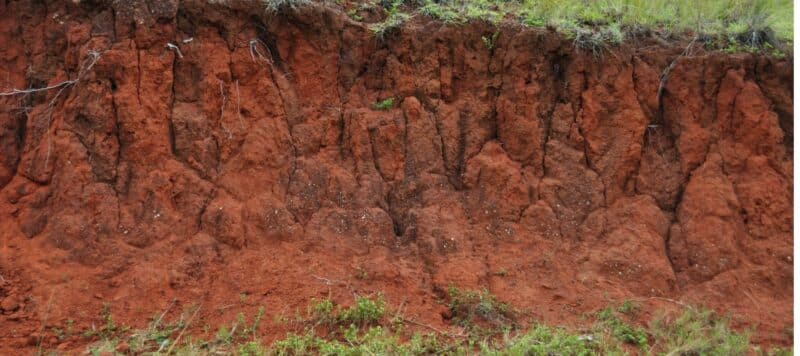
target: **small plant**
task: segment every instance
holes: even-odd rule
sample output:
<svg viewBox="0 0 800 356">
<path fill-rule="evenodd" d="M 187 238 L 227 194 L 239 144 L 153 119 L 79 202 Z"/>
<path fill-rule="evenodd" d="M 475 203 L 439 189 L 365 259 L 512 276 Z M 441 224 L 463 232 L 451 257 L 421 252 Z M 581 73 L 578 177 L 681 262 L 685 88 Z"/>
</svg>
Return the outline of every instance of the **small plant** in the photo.
<svg viewBox="0 0 800 356">
<path fill-rule="evenodd" d="M 250 334 L 253 340 L 254 339 L 256 338 L 256 333 L 265 312 L 265 310 L 263 306 L 259 308 L 253 320 L 253 322 L 250 327 L 245 328 L 244 333 L 246 334 Z"/>
<path fill-rule="evenodd" d="M 382 297 L 379 296 L 374 299 L 367 297 L 357 297 L 354 305 L 339 312 L 338 317 L 339 321 L 343 323 L 365 325 L 375 323 L 384 317 L 385 309 L 385 303 Z"/>
<path fill-rule="evenodd" d="M 285 338 L 274 343 L 272 348 L 275 354 L 280 356 L 285 355 L 311 355 L 321 340 L 314 335 L 312 331 L 309 330 L 305 335 L 290 334 Z"/>
<path fill-rule="evenodd" d="M 334 306 L 333 302 L 327 298 L 319 301 L 313 300 L 308 313 L 311 319 L 321 324 L 329 324 L 333 323 L 336 319 L 335 315 L 333 314 Z"/>
<path fill-rule="evenodd" d="M 372 105 L 373 109 L 378 110 L 386 110 L 391 109 L 394 105 L 394 100 L 393 96 L 388 98 L 384 99 L 377 102 Z"/>
<path fill-rule="evenodd" d="M 463 291 L 452 286 L 447 289 L 450 301 L 448 306 L 452 317 L 456 322 L 465 327 L 472 327 L 474 322 L 480 322 L 487 323 L 494 327 L 505 327 L 512 321 L 514 314 L 508 305 L 497 300 L 488 290 L 476 291 Z"/>
<path fill-rule="evenodd" d="M 356 271 L 355 277 L 358 279 L 363 280 L 365 280 L 369 278 L 369 275 L 367 271 L 362 267 L 358 267 Z"/>
<path fill-rule="evenodd" d="M 402 0 L 394 0 L 387 11 L 387 15 L 383 22 L 372 24 L 370 28 L 374 35 L 380 39 L 383 39 L 387 34 L 401 26 L 406 21 L 410 18 L 410 15 L 401 11 L 398 7 L 402 4 Z"/>
<path fill-rule="evenodd" d="M 347 15 L 353 20 L 359 22 L 363 20 L 363 17 L 358 14 L 358 10 L 354 8 L 347 11 Z"/>
<path fill-rule="evenodd" d="M 238 356 L 262 356 L 267 354 L 263 346 L 257 342 L 253 341 L 250 341 L 239 346 L 238 351 Z"/>
<path fill-rule="evenodd" d="M 647 332 L 643 329 L 629 325 L 618 317 L 614 308 L 610 307 L 604 309 L 596 315 L 601 327 L 611 334 L 613 337 L 622 342 L 638 346 L 641 350 L 648 346 L 648 341 Z"/>
<path fill-rule="evenodd" d="M 290 9 L 294 10 L 302 6 L 310 5 L 312 1 L 308 0 L 262 0 L 266 7 L 269 12 L 277 13 L 283 10 Z"/>
<path fill-rule="evenodd" d="M 462 22 L 464 21 L 464 17 L 454 9 L 448 6 L 440 4 L 431 0 L 425 0 L 424 4 L 419 8 L 419 12 L 424 15 L 437 19 L 438 19 L 447 24 L 452 24 Z"/>
<path fill-rule="evenodd" d="M 492 33 L 492 35 L 488 37 L 486 36 L 482 36 L 482 40 L 486 48 L 491 51 L 494 48 L 496 44 L 497 39 L 499 36 L 500 32 L 501 31 L 497 30 L 496 31 Z"/>
<path fill-rule="evenodd" d="M 617 309 L 617 311 L 623 314 L 631 316 L 634 315 L 638 314 L 642 306 L 638 303 L 634 302 L 630 300 L 625 300 Z"/>
<path fill-rule="evenodd" d="M 232 332 L 224 325 L 221 325 L 215 335 L 216 341 L 227 345 L 231 344 L 234 336 Z"/>
<path fill-rule="evenodd" d="M 114 321 L 110 310 L 110 306 L 108 303 L 104 303 L 101 312 L 101 316 L 104 321 L 104 325 L 96 332 L 101 338 L 107 339 L 112 337 L 119 331 L 117 326 Z"/>
<path fill-rule="evenodd" d="M 573 23 L 570 25 L 566 25 L 567 36 L 572 38 L 575 48 L 590 52 L 596 57 L 600 55 L 605 50 L 612 46 L 620 44 L 624 40 L 624 36 L 618 23 L 604 27 L 599 30 L 581 27 Z"/>
</svg>

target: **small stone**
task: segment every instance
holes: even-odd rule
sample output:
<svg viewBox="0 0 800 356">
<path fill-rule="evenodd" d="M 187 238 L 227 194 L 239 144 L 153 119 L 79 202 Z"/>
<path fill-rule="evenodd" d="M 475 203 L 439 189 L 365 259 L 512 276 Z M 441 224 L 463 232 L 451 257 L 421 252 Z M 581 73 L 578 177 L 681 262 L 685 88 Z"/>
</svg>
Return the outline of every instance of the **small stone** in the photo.
<svg viewBox="0 0 800 356">
<path fill-rule="evenodd" d="M 127 353 L 127 350 L 128 352 L 130 348 L 129 346 L 126 342 L 122 341 L 124 342 L 120 342 L 115 349 L 117 352 L 122 353 Z"/>
<path fill-rule="evenodd" d="M 11 312 L 15 311 L 19 308 L 19 304 L 16 297 L 14 296 L 10 296 L 5 298 L 1 303 L 0 301 L 0 310 L 6 311 L 7 312 Z"/>
</svg>

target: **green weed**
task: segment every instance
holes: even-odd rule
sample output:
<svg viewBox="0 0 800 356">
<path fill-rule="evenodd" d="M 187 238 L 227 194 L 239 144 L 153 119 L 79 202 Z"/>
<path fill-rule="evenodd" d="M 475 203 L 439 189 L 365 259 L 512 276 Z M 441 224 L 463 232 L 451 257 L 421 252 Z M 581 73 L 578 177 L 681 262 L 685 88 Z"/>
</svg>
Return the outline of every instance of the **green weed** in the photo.
<svg viewBox="0 0 800 356">
<path fill-rule="evenodd" d="M 386 110 L 391 109 L 394 105 L 394 98 L 390 97 L 379 101 L 373 104 L 373 109 L 378 110 Z"/>
<path fill-rule="evenodd" d="M 341 323 L 348 324 L 353 324 L 366 325 L 375 323 L 382 319 L 386 310 L 384 301 L 380 295 L 374 299 L 367 297 L 356 297 L 355 304 L 348 308 L 339 311 L 338 315 L 338 319 Z"/>
</svg>

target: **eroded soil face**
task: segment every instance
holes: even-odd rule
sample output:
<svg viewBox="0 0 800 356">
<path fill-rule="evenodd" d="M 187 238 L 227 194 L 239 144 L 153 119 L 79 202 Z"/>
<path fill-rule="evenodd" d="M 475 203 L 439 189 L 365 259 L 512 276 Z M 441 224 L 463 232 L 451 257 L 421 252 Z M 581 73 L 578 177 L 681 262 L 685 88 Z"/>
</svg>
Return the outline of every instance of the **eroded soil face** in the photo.
<svg viewBox="0 0 800 356">
<path fill-rule="evenodd" d="M 530 318 L 554 324 L 580 325 L 582 316 L 614 300 L 633 299 L 646 303 L 645 312 L 671 307 L 668 298 L 732 313 L 736 327 L 756 326 L 755 342 L 790 345 L 792 321 L 792 60 L 702 52 L 676 60 L 659 95 L 660 75 L 686 47 L 631 43 L 595 58 L 551 32 L 504 26 L 490 50 L 481 38 L 495 32 L 490 25 L 447 26 L 419 19 L 382 40 L 340 12 L 319 6 L 268 16 L 257 3 L 174 1 L 64 2 L 11 1 L 0 4 L 0 89 L 43 87 L 78 78 L 74 84 L 32 94 L 0 96 L 0 352 L 37 346 L 29 334 L 44 335 L 44 348 L 81 349 L 80 341 L 61 344 L 46 331 L 74 319 L 75 329 L 99 323 L 101 305 L 108 302 L 117 321 L 140 327 L 175 297 L 180 305 L 202 305 L 197 326 L 227 323 L 264 305 L 268 315 L 291 315 L 313 297 L 328 296 L 346 305 L 354 294 L 383 293 L 390 304 L 405 304 L 405 313 L 433 326 L 447 327 L 439 301 L 448 285 L 488 289 L 502 300 L 529 312 Z M 267 341 L 283 334 L 280 324 L 264 329 Z M 376 110 L 373 103 L 395 97 L 389 110 Z M 92 50 L 100 56 L 91 69 Z"/>
</svg>

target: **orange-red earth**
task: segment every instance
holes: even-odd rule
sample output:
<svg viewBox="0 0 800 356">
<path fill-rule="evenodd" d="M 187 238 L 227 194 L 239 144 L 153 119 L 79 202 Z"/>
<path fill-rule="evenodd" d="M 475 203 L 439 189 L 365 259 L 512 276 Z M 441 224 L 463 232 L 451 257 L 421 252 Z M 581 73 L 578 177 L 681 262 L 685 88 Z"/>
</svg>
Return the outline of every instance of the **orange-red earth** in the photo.
<svg viewBox="0 0 800 356">
<path fill-rule="evenodd" d="M 753 328 L 756 343 L 790 345 L 792 324 L 793 65 L 790 59 L 697 50 L 690 56 L 680 56 L 687 44 L 634 40 L 596 56 L 576 50 L 570 41 L 550 31 L 503 25 L 491 49 L 481 40 L 496 30 L 486 23 L 450 26 L 418 17 L 382 39 L 327 4 L 276 14 L 265 13 L 258 1 L 21 1 L 0 2 L 0 91 L 61 85 L 49 90 L 0 96 L 0 354 L 13 354 L 38 348 L 80 351 L 88 342 L 79 338 L 60 340 L 50 331 L 71 324 L 74 330 L 102 324 L 100 309 L 107 302 L 117 323 L 141 327 L 175 298 L 179 306 L 202 305 L 190 333 L 204 325 L 217 326 L 264 306 L 268 315 L 291 315 L 313 299 L 329 295 L 339 303 L 351 304 L 353 295 L 381 292 L 390 305 L 404 305 L 406 315 L 436 327 L 449 328 L 441 301 L 446 286 L 489 290 L 501 300 L 528 311 L 532 319 L 560 325 L 582 325 L 582 316 L 615 301 L 631 299 L 645 303 L 643 319 L 678 300 L 732 314 L 735 328 Z M 266 318 L 260 333 L 266 342 L 282 336 L 286 329 Z M 373 104 L 394 97 L 392 107 L 379 111 Z"/>
</svg>

